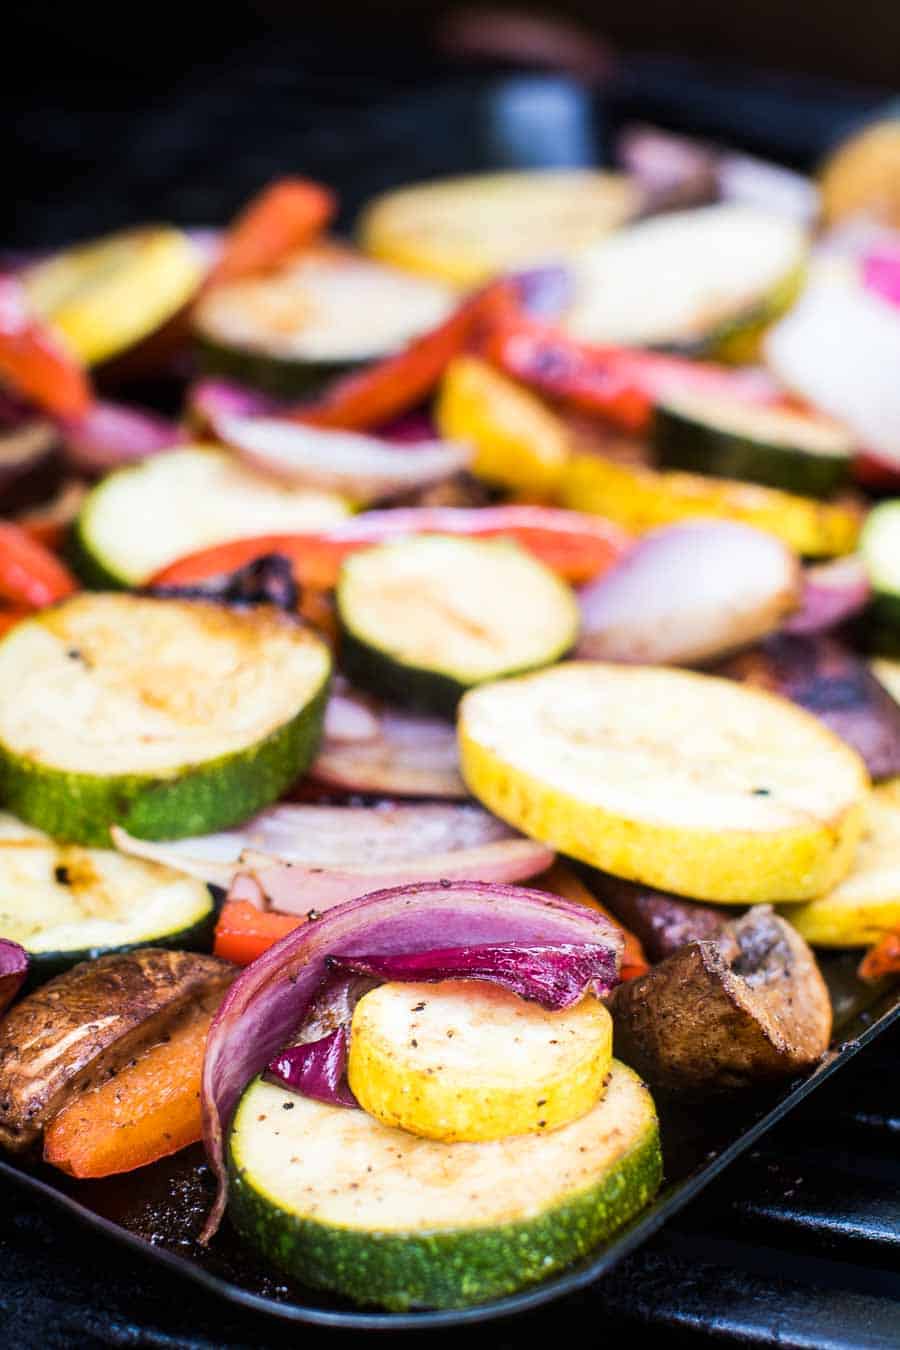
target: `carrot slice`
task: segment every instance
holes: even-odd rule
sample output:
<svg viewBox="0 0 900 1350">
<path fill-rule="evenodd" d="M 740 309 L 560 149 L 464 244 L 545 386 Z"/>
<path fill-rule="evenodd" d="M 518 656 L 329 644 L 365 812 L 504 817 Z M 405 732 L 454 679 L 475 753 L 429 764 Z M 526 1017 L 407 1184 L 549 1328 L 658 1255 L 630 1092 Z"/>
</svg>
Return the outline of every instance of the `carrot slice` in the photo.
<svg viewBox="0 0 900 1350">
<path fill-rule="evenodd" d="M 892 974 L 900 974 L 900 932 L 889 932 L 884 935 L 879 942 L 867 952 L 858 969 L 859 977 L 864 981 L 873 982 Z"/>
<path fill-rule="evenodd" d="M 325 228 L 335 213 L 336 201 L 334 194 L 315 182 L 300 178 L 285 178 L 271 184 L 249 203 L 232 226 L 225 239 L 222 253 L 207 282 L 207 286 L 229 282 L 268 270 L 293 251 L 313 242 Z"/>
<path fill-rule="evenodd" d="M 99 1178 L 140 1168 L 200 1140 L 202 1133 L 200 1097 L 201 1075 L 207 1035 L 214 1009 L 198 1003 L 168 1036 L 103 1084 L 75 1100 L 54 1118 L 44 1136 L 44 1161 L 77 1178 Z"/>
<path fill-rule="evenodd" d="M 536 888 L 549 891 L 575 903 L 585 904 L 602 914 L 623 933 L 625 944 L 620 974 L 623 981 L 635 978 L 647 972 L 650 967 L 639 940 L 631 931 L 624 927 L 616 917 L 602 905 L 574 872 L 564 863 L 557 861 L 532 883 Z"/>
<path fill-rule="evenodd" d="M 242 966 L 250 964 L 283 937 L 305 921 L 302 917 L 261 910 L 247 900 L 228 901 L 223 905 L 215 930 L 214 954 Z"/>
<path fill-rule="evenodd" d="M 0 379 L 8 383 L 13 390 L 54 415 L 66 419 L 78 419 L 87 413 L 93 400 L 89 379 L 83 368 L 65 348 L 55 333 L 31 314 L 23 288 L 15 277 L 4 276 L 0 278 Z"/>
<path fill-rule="evenodd" d="M 0 521 L 0 599 L 18 607 L 39 609 L 63 599 L 72 594 L 78 589 L 75 579 L 69 570 L 50 550 L 33 538 L 21 527 L 11 522 Z"/>
</svg>

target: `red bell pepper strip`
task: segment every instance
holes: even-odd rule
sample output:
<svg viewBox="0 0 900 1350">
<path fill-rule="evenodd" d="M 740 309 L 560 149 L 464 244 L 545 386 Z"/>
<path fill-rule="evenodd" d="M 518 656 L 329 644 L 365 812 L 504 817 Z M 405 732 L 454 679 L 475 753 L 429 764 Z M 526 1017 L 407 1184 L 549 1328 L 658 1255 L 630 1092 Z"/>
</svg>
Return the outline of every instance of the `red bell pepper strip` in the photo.
<svg viewBox="0 0 900 1350">
<path fill-rule="evenodd" d="M 52 414 L 65 419 L 79 419 L 89 411 L 93 398 L 89 378 L 80 364 L 65 348 L 60 338 L 30 312 L 25 291 L 16 277 L 5 275 L 0 277 L 0 381 L 7 383 L 13 391 Z"/>
<path fill-rule="evenodd" d="M 233 281 L 268 270 L 279 263 L 288 254 L 313 242 L 325 229 L 336 211 L 336 197 L 330 190 L 312 181 L 300 178 L 285 178 L 271 184 L 252 200 L 240 214 L 226 235 L 221 255 L 211 271 L 206 283 L 207 287 Z"/>
<path fill-rule="evenodd" d="M 306 921 L 303 917 L 258 909 L 254 904 L 245 900 L 229 900 L 223 905 L 215 929 L 214 954 L 241 966 L 249 964 L 287 934 Z"/>
<path fill-rule="evenodd" d="M 78 588 L 75 578 L 56 556 L 19 526 L 10 522 L 0 521 L 0 599 L 16 608 L 39 609 L 72 595 Z"/>
<path fill-rule="evenodd" d="M 4 635 L 17 624 L 30 615 L 32 611 L 19 606 L 18 608 L 0 608 L 0 636 Z"/>
<path fill-rule="evenodd" d="M 453 508 L 409 508 L 364 513 L 332 529 L 314 534 L 273 535 L 235 541 L 203 550 L 169 564 L 152 578 L 150 585 L 185 585 L 199 583 L 213 576 L 229 572 L 269 553 L 278 552 L 292 559 L 297 584 L 323 591 L 335 586 L 343 559 L 360 549 L 415 534 L 447 534 L 481 538 L 511 538 L 570 582 L 580 583 L 593 578 L 613 564 L 628 549 L 630 538 L 613 523 L 578 512 L 532 505 L 506 505 L 479 509 Z"/>
<path fill-rule="evenodd" d="M 878 943 L 867 952 L 858 969 L 859 978 L 867 982 L 874 982 L 892 974 L 900 974 L 900 930 L 885 934 Z"/>
<path fill-rule="evenodd" d="M 433 391 L 450 362 L 483 332 L 492 328 L 515 302 L 513 289 L 507 282 L 496 282 L 464 301 L 442 324 L 411 342 L 403 351 L 337 381 L 317 400 L 294 407 L 287 416 L 311 425 L 349 430 L 365 430 L 384 425 L 419 404 Z"/>
<path fill-rule="evenodd" d="M 574 903 L 584 904 L 603 915 L 622 933 L 624 940 L 620 977 L 622 981 L 634 979 L 651 969 L 639 939 L 628 929 L 601 903 L 567 864 L 557 861 L 544 873 L 531 883 L 535 888 L 548 891 Z"/>
<path fill-rule="evenodd" d="M 545 396 L 577 410 L 597 416 L 632 434 L 648 430 L 656 401 L 669 388 L 736 396 L 755 403 L 779 401 L 780 391 L 768 375 L 759 371 L 738 369 L 674 357 L 640 349 L 594 346 L 569 337 L 560 330 L 521 315 L 516 319 L 508 315 L 483 338 L 482 354 L 506 373 Z"/>
</svg>

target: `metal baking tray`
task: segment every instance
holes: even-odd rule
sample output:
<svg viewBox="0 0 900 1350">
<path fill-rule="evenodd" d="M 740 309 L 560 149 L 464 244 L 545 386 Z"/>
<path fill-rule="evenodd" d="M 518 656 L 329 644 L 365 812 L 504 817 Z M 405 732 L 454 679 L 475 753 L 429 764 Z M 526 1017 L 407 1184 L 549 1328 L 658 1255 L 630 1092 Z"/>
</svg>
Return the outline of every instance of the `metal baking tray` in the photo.
<svg viewBox="0 0 900 1350">
<path fill-rule="evenodd" d="M 664 1186 L 653 1203 L 590 1256 L 555 1277 L 515 1294 L 466 1309 L 393 1313 L 364 1309 L 284 1278 L 264 1265 L 225 1223 L 208 1249 L 195 1242 L 212 1195 L 212 1178 L 199 1145 L 135 1173 L 102 1181 L 78 1182 L 44 1166 L 0 1161 L 0 1176 L 10 1188 L 22 1186 L 74 1214 L 85 1223 L 156 1263 L 184 1275 L 228 1302 L 285 1320 L 361 1330 L 428 1329 L 454 1326 L 517 1314 L 581 1289 L 611 1272 L 619 1261 L 650 1237 L 765 1133 L 861 1049 L 900 1018 L 900 984 L 865 985 L 854 975 L 859 953 L 823 953 L 819 959 L 832 998 L 835 1032 L 832 1047 L 821 1064 L 810 1074 L 764 1092 L 744 1093 L 726 1102 L 703 1101 L 689 1109 L 658 1099 L 665 1171 Z"/>
</svg>

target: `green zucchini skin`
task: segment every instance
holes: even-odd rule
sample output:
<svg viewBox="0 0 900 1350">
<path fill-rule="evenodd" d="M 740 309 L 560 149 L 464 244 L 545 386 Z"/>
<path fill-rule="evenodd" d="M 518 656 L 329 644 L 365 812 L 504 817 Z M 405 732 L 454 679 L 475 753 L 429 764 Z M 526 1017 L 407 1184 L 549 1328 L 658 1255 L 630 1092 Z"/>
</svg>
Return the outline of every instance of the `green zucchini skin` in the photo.
<svg viewBox="0 0 900 1350">
<path fill-rule="evenodd" d="M 289 398 L 312 397 L 332 381 L 361 368 L 366 363 L 354 361 L 309 361 L 271 355 L 261 350 L 231 346 L 215 340 L 204 334 L 197 334 L 195 341 L 200 367 L 204 374 L 232 379 L 273 396 Z"/>
<path fill-rule="evenodd" d="M 808 268 L 805 262 L 788 273 L 778 285 L 768 294 L 738 313 L 718 323 L 704 335 L 650 345 L 651 349 L 667 354 L 681 356 L 692 359 L 711 359 L 733 365 L 752 364 L 759 358 L 761 341 L 769 327 L 791 308 L 804 286 Z"/>
<path fill-rule="evenodd" d="M 79 579 L 87 589 L 99 591 L 121 590 L 130 589 L 130 583 L 107 568 L 93 552 L 85 536 L 83 517 L 79 514 L 69 532 L 64 549 L 65 558 Z"/>
<path fill-rule="evenodd" d="M 584 1256 L 624 1224 L 649 1202 L 661 1182 L 662 1166 L 658 1129 L 653 1125 L 600 1183 L 531 1219 L 479 1229 L 423 1233 L 366 1232 L 322 1224 L 278 1210 L 257 1191 L 230 1158 L 229 1213 L 237 1229 L 271 1263 L 306 1284 L 329 1289 L 362 1304 L 375 1304 L 397 1312 L 414 1307 L 459 1308 L 498 1298 L 545 1279 Z"/>
<path fill-rule="evenodd" d="M 844 485 L 849 477 L 849 458 L 816 454 L 791 446 L 768 443 L 685 416 L 672 407 L 660 404 L 655 411 L 653 429 L 654 446 L 661 467 L 721 478 L 743 480 L 809 497 L 827 498 Z"/>
<path fill-rule="evenodd" d="M 110 848 L 109 827 L 116 823 L 138 838 L 171 839 L 209 833 L 240 823 L 277 799 L 313 761 L 320 741 L 329 682 L 327 676 L 315 696 L 291 719 L 255 745 L 197 765 L 170 778 L 146 775 L 101 776 L 64 771 L 31 762 L 0 747 L 0 797 L 9 811 L 58 840 L 103 848 Z"/>
<path fill-rule="evenodd" d="M 452 720 L 459 702 L 468 687 L 447 675 L 410 666 L 393 658 L 358 639 L 341 618 L 341 666 L 351 683 L 365 689 L 390 702 L 424 715 L 433 715 Z"/>
<path fill-rule="evenodd" d="M 102 956 L 114 954 L 119 955 L 150 947 L 191 951 L 211 952 L 216 922 L 216 906 L 211 902 L 209 914 L 189 927 L 153 938 L 143 938 L 133 943 L 112 947 L 96 947 L 50 952 L 29 952 L 29 970 L 25 987 L 26 991 L 43 983 L 81 962 L 95 960 Z"/>
</svg>

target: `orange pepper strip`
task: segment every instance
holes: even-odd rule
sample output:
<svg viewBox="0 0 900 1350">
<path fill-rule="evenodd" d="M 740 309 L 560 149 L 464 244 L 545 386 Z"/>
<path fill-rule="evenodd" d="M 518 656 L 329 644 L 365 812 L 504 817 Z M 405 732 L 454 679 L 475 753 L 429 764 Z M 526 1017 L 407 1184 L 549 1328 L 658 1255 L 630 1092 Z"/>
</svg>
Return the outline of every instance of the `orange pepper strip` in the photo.
<svg viewBox="0 0 900 1350">
<path fill-rule="evenodd" d="M 284 178 L 271 184 L 248 204 L 227 233 L 220 258 L 213 268 L 206 283 L 207 287 L 233 281 L 270 269 L 292 252 L 313 242 L 327 226 L 336 211 L 336 197 L 330 190 L 310 180 L 299 178 Z"/>
<path fill-rule="evenodd" d="M 215 928 L 214 954 L 242 966 L 250 964 L 284 936 L 306 921 L 303 917 L 272 911 L 261 910 L 247 900 L 225 901 Z"/>
<path fill-rule="evenodd" d="M 623 933 L 625 943 L 620 974 L 623 981 L 633 979 L 647 972 L 650 967 L 639 940 L 631 931 L 624 927 L 616 917 L 601 904 L 568 865 L 558 861 L 531 883 L 535 888 L 549 891 L 573 902 L 587 905 L 601 914 Z"/>
<path fill-rule="evenodd" d="M 44 1136 L 44 1160 L 74 1177 L 93 1178 L 128 1172 L 151 1163 L 201 1139 L 202 1133 L 200 1094 L 203 1057 L 213 1011 L 198 1005 L 172 1032 L 167 1040 L 160 1042 L 100 1086 L 80 1096 L 54 1118 Z"/>
<path fill-rule="evenodd" d="M 495 282 L 465 301 L 439 326 L 414 340 L 402 351 L 337 381 L 317 400 L 294 407 L 288 416 L 310 425 L 351 430 L 365 430 L 385 424 L 419 404 L 433 391 L 450 362 L 485 330 L 496 324 L 514 303 L 514 293 L 507 282 Z"/>
<path fill-rule="evenodd" d="M 858 975 L 864 981 L 873 982 L 891 974 L 900 974 L 900 932 L 889 932 L 884 935 L 879 942 L 867 952 L 858 969 Z"/>
<path fill-rule="evenodd" d="M 582 583 L 602 573 L 625 552 L 631 540 L 619 527 L 598 517 L 544 506 L 506 505 L 476 509 L 456 508 L 412 508 L 367 512 L 327 531 L 314 534 L 270 535 L 213 546 L 170 563 L 151 579 L 151 585 L 190 585 L 231 571 L 274 551 L 290 557 L 298 585 L 326 591 L 335 585 L 344 559 L 359 549 L 408 535 L 435 533 L 471 536 L 475 538 L 507 537 L 513 539 L 569 582 Z"/>
<path fill-rule="evenodd" d="M 0 521 L 0 599 L 18 607 L 39 609 L 63 599 L 72 594 L 78 589 L 74 576 L 56 556 L 19 526 L 11 522 Z"/>
<path fill-rule="evenodd" d="M 87 413 L 94 399 L 89 378 L 81 365 L 66 349 L 55 333 L 31 314 L 24 289 L 14 276 L 0 276 L 0 379 L 8 383 L 13 390 L 52 414 L 64 419 L 79 419 Z"/>
<path fill-rule="evenodd" d="M 15 609 L 0 609 L 0 636 L 4 635 L 18 623 L 30 615 L 33 611 L 23 608 Z"/>
</svg>

